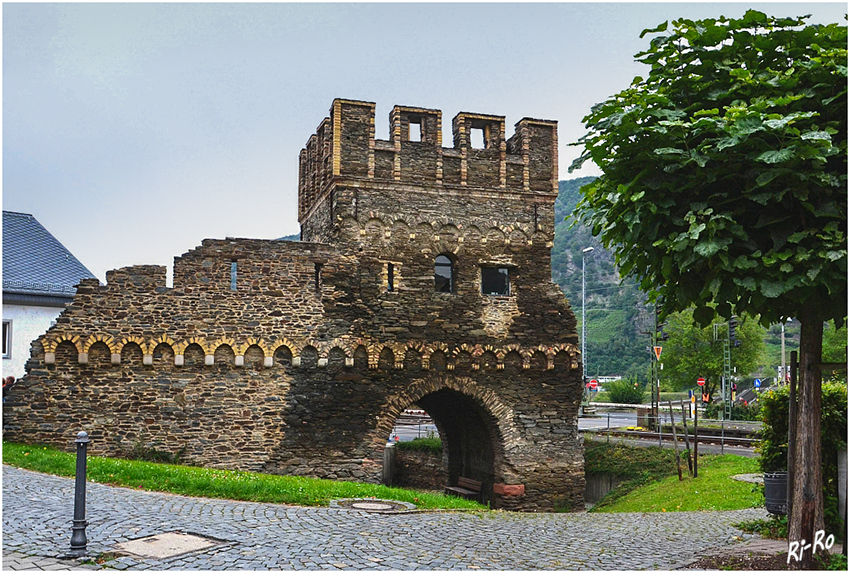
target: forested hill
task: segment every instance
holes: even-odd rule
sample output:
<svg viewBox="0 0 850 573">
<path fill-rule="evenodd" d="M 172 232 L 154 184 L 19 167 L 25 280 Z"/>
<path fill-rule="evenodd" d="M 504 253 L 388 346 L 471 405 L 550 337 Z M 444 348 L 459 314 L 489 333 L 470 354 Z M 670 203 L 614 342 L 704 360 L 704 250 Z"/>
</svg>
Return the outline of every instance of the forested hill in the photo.
<svg viewBox="0 0 850 573">
<path fill-rule="evenodd" d="M 580 223 L 574 225 L 573 213 L 581 196 L 580 187 L 593 181 L 593 176 L 559 181 L 559 194 L 555 206 L 555 237 L 552 252 L 552 279 L 559 285 L 569 301 L 581 327 L 582 250 L 588 247 L 595 249 L 585 255 L 586 281 L 587 351 L 586 358 L 588 376 L 637 374 L 646 377 L 649 361 L 649 335 L 639 333 L 652 328 L 652 318 L 645 304 L 646 298 L 633 280 L 624 281 L 622 285 L 612 256 L 591 233 L 589 229 Z"/>
</svg>

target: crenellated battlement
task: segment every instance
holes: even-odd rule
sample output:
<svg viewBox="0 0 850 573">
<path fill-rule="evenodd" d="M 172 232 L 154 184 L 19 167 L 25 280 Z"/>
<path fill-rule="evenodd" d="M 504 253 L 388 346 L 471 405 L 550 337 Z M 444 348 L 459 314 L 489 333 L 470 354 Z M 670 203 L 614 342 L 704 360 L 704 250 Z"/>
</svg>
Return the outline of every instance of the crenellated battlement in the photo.
<svg viewBox="0 0 850 573">
<path fill-rule="evenodd" d="M 440 110 L 396 105 L 389 114 L 390 136 L 388 141 L 375 139 L 375 103 L 335 98 L 328 117 L 322 121 L 301 152 L 299 170 L 299 220 L 304 222 L 323 200 L 333 201 L 328 195 L 334 183 L 343 185 L 363 178 L 377 183 L 413 185 L 422 188 L 480 189 L 505 194 L 558 195 L 557 121 L 524 118 L 516 123 L 514 135 L 506 139 L 505 116 L 459 112 L 452 120 L 453 148 L 442 147 L 442 114 Z"/>
</svg>

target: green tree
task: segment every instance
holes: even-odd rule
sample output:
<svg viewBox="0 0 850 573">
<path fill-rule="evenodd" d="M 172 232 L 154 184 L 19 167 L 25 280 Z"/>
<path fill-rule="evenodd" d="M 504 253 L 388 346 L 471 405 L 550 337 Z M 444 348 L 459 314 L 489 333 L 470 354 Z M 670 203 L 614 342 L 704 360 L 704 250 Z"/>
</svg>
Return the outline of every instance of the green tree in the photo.
<svg viewBox="0 0 850 573">
<path fill-rule="evenodd" d="M 706 379 L 706 390 L 713 395 L 718 391 L 723 373 L 723 340 L 728 334 L 728 325 L 724 323 L 701 328 L 693 323 L 693 309 L 668 315 L 665 330 L 669 335 L 669 340 L 663 342 L 662 361 L 665 367 L 661 372 L 661 384 L 672 390 L 680 390 L 697 389 L 696 380 L 700 375 Z M 741 343 L 739 347 L 731 349 L 731 364 L 737 371 L 737 377 L 744 377 L 756 371 L 762 359 L 764 351 L 764 328 L 759 325 L 756 320 L 748 317 L 740 317 L 736 337 Z M 715 325 L 719 338 L 715 340 Z"/>
<path fill-rule="evenodd" d="M 821 362 L 823 322 L 833 319 L 842 325 L 847 313 L 847 28 L 836 24 L 807 26 L 803 18 L 774 18 L 750 9 L 742 19 L 677 20 L 642 33 L 661 33 L 635 58 L 651 67 L 646 78 L 636 77 L 631 86 L 594 107 L 584 119 L 589 132 L 577 143 L 585 148 L 571 170 L 591 159 L 604 174 L 585 188 L 579 210 L 606 247 L 618 246 L 615 257 L 623 276 L 636 276 L 654 301 L 662 294 L 664 314 L 695 306 L 694 318 L 705 326 L 716 316 L 759 315 L 765 325 L 793 316 L 801 322 L 799 416 L 793 505 L 788 527 L 791 540 L 810 539 L 824 525 L 820 465 Z M 815 558 L 808 552 L 802 565 L 811 569 Z"/>
</svg>

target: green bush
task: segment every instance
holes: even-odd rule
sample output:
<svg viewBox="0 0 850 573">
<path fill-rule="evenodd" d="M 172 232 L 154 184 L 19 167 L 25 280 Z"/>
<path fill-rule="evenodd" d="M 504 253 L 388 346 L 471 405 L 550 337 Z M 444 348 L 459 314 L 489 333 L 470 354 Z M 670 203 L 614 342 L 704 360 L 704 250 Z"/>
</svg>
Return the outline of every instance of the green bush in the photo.
<svg viewBox="0 0 850 573">
<path fill-rule="evenodd" d="M 727 419 L 741 421 L 756 421 L 761 420 L 761 405 L 756 402 L 751 403 L 745 406 L 742 402 L 733 402 L 731 409 L 731 416 Z M 708 419 L 721 419 L 724 414 L 724 406 L 723 402 L 710 402 L 704 409 L 704 417 Z"/>
<path fill-rule="evenodd" d="M 396 447 L 400 449 L 409 450 L 427 451 L 438 455 L 442 453 L 442 443 L 440 437 L 430 434 L 426 437 L 422 438 L 414 438 L 413 440 L 405 442 L 397 442 Z"/>
<path fill-rule="evenodd" d="M 642 404 L 646 383 L 638 381 L 636 377 L 632 378 L 622 378 L 605 384 L 605 389 L 611 402 L 625 404 Z"/>
<path fill-rule="evenodd" d="M 824 511 L 826 523 L 834 532 L 843 527 L 838 516 L 838 451 L 847 449 L 847 387 L 839 383 L 827 382 L 822 384 L 821 440 L 822 448 L 822 471 L 824 486 Z M 769 391 L 760 398 L 763 426 L 760 432 L 760 441 L 757 448 L 761 455 L 760 462 L 761 469 L 766 472 L 787 471 L 789 387 L 784 386 L 776 390 Z"/>
</svg>

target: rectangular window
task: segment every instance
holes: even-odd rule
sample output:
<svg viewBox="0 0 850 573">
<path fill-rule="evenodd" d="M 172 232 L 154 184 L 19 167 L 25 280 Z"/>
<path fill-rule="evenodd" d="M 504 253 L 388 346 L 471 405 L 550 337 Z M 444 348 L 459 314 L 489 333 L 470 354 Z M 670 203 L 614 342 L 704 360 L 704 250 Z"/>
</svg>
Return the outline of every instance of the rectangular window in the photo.
<svg viewBox="0 0 850 573">
<path fill-rule="evenodd" d="M 509 269 L 505 267 L 481 267 L 481 274 L 482 279 L 481 286 L 481 292 L 486 295 L 505 296 L 510 296 L 510 282 Z"/>
<path fill-rule="evenodd" d="M 2 321 L 2 358 L 11 358 L 12 330 L 12 321 Z"/>
<path fill-rule="evenodd" d="M 486 149 L 486 143 L 485 132 L 483 128 L 470 128 L 470 147 L 477 149 Z"/>
<path fill-rule="evenodd" d="M 315 262 L 314 267 L 314 282 L 315 290 L 318 291 L 321 289 L 321 271 L 322 265 Z"/>
<path fill-rule="evenodd" d="M 231 262 L 230 277 L 230 291 L 237 291 L 237 264 L 236 260 Z"/>
<path fill-rule="evenodd" d="M 421 123 L 417 123 L 409 122 L 409 141 L 416 142 L 422 142 L 422 128 Z"/>
<path fill-rule="evenodd" d="M 394 265 L 391 263 L 387 263 L 387 291 L 390 292 L 394 291 Z"/>
</svg>

